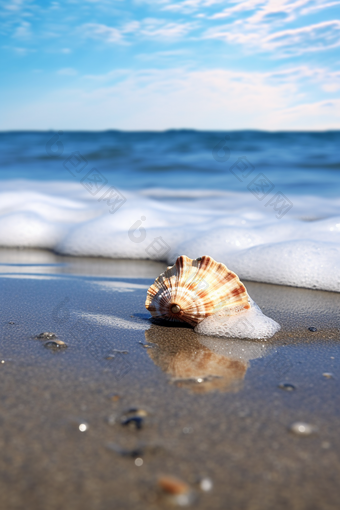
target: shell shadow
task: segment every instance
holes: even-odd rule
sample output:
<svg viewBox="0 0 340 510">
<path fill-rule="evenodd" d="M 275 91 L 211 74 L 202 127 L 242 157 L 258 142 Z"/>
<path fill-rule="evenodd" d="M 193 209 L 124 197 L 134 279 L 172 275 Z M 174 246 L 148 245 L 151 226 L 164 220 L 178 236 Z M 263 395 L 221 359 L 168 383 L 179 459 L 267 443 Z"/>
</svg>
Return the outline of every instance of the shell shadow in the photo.
<svg viewBox="0 0 340 510">
<path fill-rule="evenodd" d="M 242 387 L 244 378 L 249 366 L 249 360 L 264 356 L 268 351 L 269 346 L 263 349 L 262 343 L 242 340 L 219 339 L 196 334 L 191 328 L 174 327 L 173 322 L 171 327 L 161 328 L 153 324 L 145 333 L 146 343 L 153 346 L 146 350 L 152 361 L 171 377 L 171 383 L 178 387 L 186 389 L 193 393 L 202 394 L 214 391 L 225 392 L 238 392 Z"/>
<path fill-rule="evenodd" d="M 185 322 L 178 321 L 174 321 L 166 320 L 161 318 L 157 318 L 151 317 L 149 313 L 148 314 L 142 313 L 134 313 L 134 314 L 130 316 L 133 317 L 145 322 L 153 324 L 157 326 L 161 326 L 164 328 L 184 328 L 193 330 L 193 327 L 189 324 Z"/>
</svg>

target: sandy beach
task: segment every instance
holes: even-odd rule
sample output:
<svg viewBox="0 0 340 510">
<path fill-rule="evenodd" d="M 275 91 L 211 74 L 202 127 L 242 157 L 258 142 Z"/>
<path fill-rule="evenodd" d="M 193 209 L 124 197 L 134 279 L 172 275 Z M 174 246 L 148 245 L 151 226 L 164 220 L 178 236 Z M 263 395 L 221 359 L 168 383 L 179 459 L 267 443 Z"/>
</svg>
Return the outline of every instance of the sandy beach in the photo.
<svg viewBox="0 0 340 510">
<path fill-rule="evenodd" d="M 1 510 L 27 510 L 157 508 L 180 503 L 162 492 L 158 484 L 158 476 L 175 476 L 189 485 L 186 503 L 198 509 L 337 509 L 339 497 L 339 365 L 340 294 L 249 282 L 245 282 L 248 292 L 266 314 L 281 324 L 282 330 L 268 341 L 222 339 L 198 335 L 190 328 L 150 323 L 144 305 L 147 288 L 166 266 L 158 262 L 59 257 L 46 251 L 2 249 L 0 253 L 1 303 L 1 348 L 0 475 Z M 309 435 L 289 429 L 294 422 L 304 422 L 311 426 Z M 56 337 L 36 338 L 42 332 L 53 332 Z"/>
</svg>

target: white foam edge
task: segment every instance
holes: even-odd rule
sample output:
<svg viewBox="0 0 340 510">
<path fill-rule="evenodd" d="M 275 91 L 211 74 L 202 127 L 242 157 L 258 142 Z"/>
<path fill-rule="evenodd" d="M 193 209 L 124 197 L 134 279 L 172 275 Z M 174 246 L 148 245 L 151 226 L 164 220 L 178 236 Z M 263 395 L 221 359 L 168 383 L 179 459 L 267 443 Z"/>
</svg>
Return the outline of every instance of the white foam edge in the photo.
<svg viewBox="0 0 340 510">
<path fill-rule="evenodd" d="M 282 328 L 277 322 L 263 314 L 259 306 L 249 297 L 251 308 L 240 312 L 235 315 L 229 315 L 227 309 L 223 309 L 205 319 L 195 327 L 194 331 L 199 334 L 219 337 L 245 339 L 266 339 L 270 338 Z"/>
</svg>

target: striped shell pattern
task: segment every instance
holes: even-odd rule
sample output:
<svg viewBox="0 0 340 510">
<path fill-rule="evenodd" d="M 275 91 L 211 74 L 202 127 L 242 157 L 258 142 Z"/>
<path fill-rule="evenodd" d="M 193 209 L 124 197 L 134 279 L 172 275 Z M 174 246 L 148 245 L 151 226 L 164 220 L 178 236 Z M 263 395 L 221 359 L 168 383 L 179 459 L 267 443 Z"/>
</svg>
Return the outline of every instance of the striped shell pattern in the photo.
<svg viewBox="0 0 340 510">
<path fill-rule="evenodd" d="M 193 260 L 186 256 L 179 256 L 174 265 L 161 274 L 149 288 L 145 305 L 153 317 L 176 321 L 186 322 L 194 326 L 223 308 L 224 314 L 233 315 L 250 308 L 247 291 L 236 274 L 231 271 L 222 263 L 217 263 L 212 257 L 204 256 Z"/>
</svg>

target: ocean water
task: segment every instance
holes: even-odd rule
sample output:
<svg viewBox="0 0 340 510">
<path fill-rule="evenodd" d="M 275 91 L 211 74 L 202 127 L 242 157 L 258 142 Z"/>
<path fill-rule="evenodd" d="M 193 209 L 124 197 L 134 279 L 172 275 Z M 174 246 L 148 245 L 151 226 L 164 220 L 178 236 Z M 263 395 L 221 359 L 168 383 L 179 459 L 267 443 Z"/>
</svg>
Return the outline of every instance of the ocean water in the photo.
<svg viewBox="0 0 340 510">
<path fill-rule="evenodd" d="M 338 197 L 340 192 L 340 131 L 321 132 L 295 132 L 269 133 L 260 131 L 204 132 L 185 130 L 174 130 L 163 132 L 123 132 L 117 131 L 95 132 L 65 132 L 60 135 L 54 132 L 18 132 L 0 133 L 0 179 L 68 180 L 77 180 L 62 163 L 73 153 L 77 152 L 88 161 L 86 170 L 96 167 L 112 184 L 119 188 L 133 190 L 156 188 L 203 190 L 246 191 L 250 181 L 237 179 L 236 174 L 240 177 L 238 169 L 230 170 L 242 157 L 241 166 L 248 165 L 252 178 L 261 172 L 275 186 L 275 190 L 287 195 L 308 194 L 326 197 Z"/>
<path fill-rule="evenodd" d="M 310 133 L 266 133 L 257 131 L 221 132 L 202 132 L 182 130 L 157 133 L 123 133 L 118 131 L 65 133 L 56 132 L 0 133 L 0 245 L 8 247 L 32 247 L 49 249 L 65 255 L 162 260 L 173 263 L 178 255 L 185 254 L 193 258 L 207 254 L 224 263 L 244 279 L 340 292 L 340 132 Z"/>
</svg>

